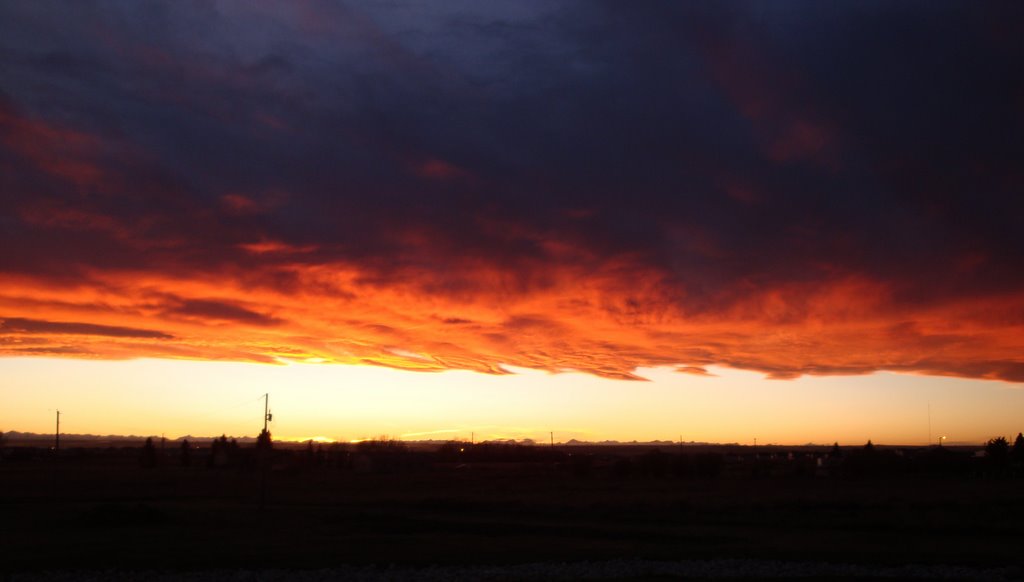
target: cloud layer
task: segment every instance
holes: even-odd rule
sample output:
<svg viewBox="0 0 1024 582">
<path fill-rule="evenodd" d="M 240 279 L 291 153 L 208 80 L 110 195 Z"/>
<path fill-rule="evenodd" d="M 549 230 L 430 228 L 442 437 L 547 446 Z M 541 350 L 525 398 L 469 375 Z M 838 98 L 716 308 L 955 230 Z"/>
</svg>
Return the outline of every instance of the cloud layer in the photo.
<svg viewBox="0 0 1024 582">
<path fill-rule="evenodd" d="M 671 366 L 699 375 L 710 364 L 757 370 L 779 378 L 894 370 L 1024 382 L 1024 170 L 1024 75 L 1020 70 L 1023 15 L 1019 4 L 740 2 L 718 4 L 565 2 L 340 4 L 312 2 L 14 3 L 0 11 L 0 354 L 119 358 L 146 356 L 275 362 L 285 360 L 363 363 L 419 370 L 467 369 L 504 374 L 504 365 L 632 378 L 637 366 Z"/>
</svg>

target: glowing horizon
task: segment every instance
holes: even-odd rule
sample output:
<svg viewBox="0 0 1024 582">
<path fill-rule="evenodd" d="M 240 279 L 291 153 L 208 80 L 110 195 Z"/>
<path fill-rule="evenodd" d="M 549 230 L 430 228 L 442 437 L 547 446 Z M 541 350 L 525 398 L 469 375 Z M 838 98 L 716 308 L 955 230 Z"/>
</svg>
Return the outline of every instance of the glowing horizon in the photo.
<svg viewBox="0 0 1024 582">
<path fill-rule="evenodd" d="M 576 373 L 552 374 L 524 369 L 505 377 L 458 371 L 427 374 L 373 367 L 297 364 L 287 366 L 164 360 L 113 362 L 31 358 L 0 360 L 5 405 L 0 411 L 0 430 L 52 433 L 52 409 L 61 406 L 63 433 L 186 436 L 254 436 L 261 427 L 262 394 L 269 391 L 274 415 L 271 431 L 279 440 L 308 440 L 313 435 L 344 443 L 383 436 L 405 440 L 462 440 L 531 439 L 544 444 L 553 430 L 557 441 L 580 440 L 731 442 L 794 445 L 812 443 L 862 444 L 870 439 L 879 444 L 925 445 L 930 404 L 933 437 L 947 436 L 947 442 L 981 443 L 994 436 L 1011 436 L 1020 430 L 1015 412 L 1024 406 L 1024 388 L 1008 383 L 883 373 L 866 376 L 807 377 L 797 380 L 767 380 L 760 374 L 713 367 L 713 376 L 683 375 L 668 368 L 639 370 L 650 382 L 614 380 Z"/>
</svg>

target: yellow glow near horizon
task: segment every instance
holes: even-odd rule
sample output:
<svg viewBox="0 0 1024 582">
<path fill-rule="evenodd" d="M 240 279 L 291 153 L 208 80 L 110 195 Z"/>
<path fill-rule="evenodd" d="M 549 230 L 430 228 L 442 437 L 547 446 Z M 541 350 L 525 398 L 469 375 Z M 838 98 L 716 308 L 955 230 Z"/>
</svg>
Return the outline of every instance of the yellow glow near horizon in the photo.
<svg viewBox="0 0 1024 582">
<path fill-rule="evenodd" d="M 858 444 L 870 439 L 878 443 L 924 444 L 928 438 L 928 408 L 930 403 L 932 440 L 946 434 L 948 443 L 978 443 L 994 436 L 1013 436 L 1024 427 L 1018 412 L 1024 408 L 1024 391 L 1019 384 L 885 373 L 862 376 L 805 377 L 794 380 L 767 380 L 759 373 L 712 367 L 710 377 L 683 374 L 662 367 L 637 370 L 648 382 L 629 382 L 576 373 L 553 374 L 516 368 L 514 375 L 494 376 L 470 372 L 417 373 L 378 367 L 309 364 L 271 365 L 173 360 L 88 361 L 64 359 L 1 358 L 0 429 L 52 433 L 54 409 L 62 410 L 62 433 L 198 436 L 255 436 L 262 427 L 263 393 L 269 392 L 274 419 L 270 428 L 276 439 L 350 442 L 383 436 L 411 440 L 456 440 L 531 439 L 546 443 L 552 430 L 556 441 L 651 440 L 758 443 L 801 444 L 808 442 Z"/>
<path fill-rule="evenodd" d="M 336 439 L 320 435 L 316 436 L 305 436 L 283 435 L 274 434 L 273 439 L 281 441 L 303 443 L 312 441 L 312 442 L 320 444 L 326 444 L 339 442 Z"/>
</svg>

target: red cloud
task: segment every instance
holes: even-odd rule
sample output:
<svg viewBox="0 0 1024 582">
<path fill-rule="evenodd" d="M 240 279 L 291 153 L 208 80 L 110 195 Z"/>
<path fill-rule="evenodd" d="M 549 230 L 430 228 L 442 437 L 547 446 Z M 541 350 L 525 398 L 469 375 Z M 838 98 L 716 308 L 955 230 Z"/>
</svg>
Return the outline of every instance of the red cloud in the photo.
<svg viewBox="0 0 1024 582">
<path fill-rule="evenodd" d="M 293 245 L 279 241 L 265 239 L 258 242 L 250 243 L 243 243 L 236 246 L 254 254 L 281 253 L 303 253 L 315 251 L 317 247 L 314 245 Z"/>
<path fill-rule="evenodd" d="M 232 213 L 243 214 L 261 212 L 261 205 L 254 200 L 244 195 L 235 193 L 230 193 L 222 196 L 221 201 L 226 210 Z"/>
<path fill-rule="evenodd" d="M 807 84 L 796 72 L 795 68 L 787 68 L 777 60 L 770 60 L 764 53 L 767 46 L 741 42 L 736 38 L 727 44 L 716 39 L 705 38 L 701 47 L 706 58 L 711 79 L 750 123 L 760 142 L 765 156 L 776 162 L 808 161 L 835 170 L 838 166 L 838 140 L 829 120 L 816 111 Z"/>
<path fill-rule="evenodd" d="M 102 144 L 99 139 L 86 133 L 52 123 L 33 119 L 19 115 L 0 100 L 0 142 L 5 150 L 16 155 L 39 171 L 62 179 L 79 187 L 84 187 L 99 181 L 105 175 L 96 158 Z"/>
<path fill-rule="evenodd" d="M 466 176 L 467 172 L 461 168 L 453 164 L 440 159 L 430 159 L 414 165 L 414 171 L 418 176 L 430 179 L 443 180 Z"/>
<path fill-rule="evenodd" d="M 63 288 L 33 277 L 0 280 L 0 310 L 28 321 L 75 321 L 72 328 L 41 325 L 0 328 L 0 354 L 42 353 L 115 358 L 148 356 L 272 361 L 305 360 L 369 364 L 424 371 L 462 369 L 505 374 L 504 365 L 557 371 L 580 370 L 612 378 L 636 379 L 635 369 L 642 366 L 675 366 L 688 373 L 705 373 L 704 366 L 721 365 L 761 371 L 777 379 L 809 374 L 863 374 L 880 369 L 1024 381 L 1024 318 L 1019 317 L 1024 301 L 1021 294 L 954 300 L 913 307 L 896 305 L 894 285 L 850 274 L 819 280 L 724 289 L 698 304 L 687 304 L 685 283 L 672 283 L 655 270 L 630 261 L 604 260 L 592 264 L 522 265 L 510 268 L 468 260 L 451 264 L 452 274 L 409 264 L 382 276 L 354 263 L 265 264 L 254 271 L 226 269 L 215 277 L 127 272 L 99 272 L 76 288 Z M 155 329 L 161 339 L 143 341 L 122 330 Z M 277 286 L 285 272 L 293 283 L 287 288 Z"/>
</svg>

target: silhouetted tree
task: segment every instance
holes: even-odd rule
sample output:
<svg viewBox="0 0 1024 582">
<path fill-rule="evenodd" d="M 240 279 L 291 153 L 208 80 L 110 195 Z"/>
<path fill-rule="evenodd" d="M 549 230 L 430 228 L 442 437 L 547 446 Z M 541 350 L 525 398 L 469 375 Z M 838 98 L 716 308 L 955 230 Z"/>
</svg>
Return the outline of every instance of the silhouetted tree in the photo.
<svg viewBox="0 0 1024 582">
<path fill-rule="evenodd" d="M 1019 432 L 1014 442 L 1012 449 L 1012 457 L 1016 463 L 1024 463 L 1024 433 Z M 2 440 L 0 440 L 0 445 L 2 445 Z"/>
<path fill-rule="evenodd" d="M 412 467 L 415 460 L 406 443 L 383 435 L 377 439 L 359 442 L 355 447 L 357 455 L 353 462 L 362 463 L 375 472 L 388 472 L 405 471 Z M 467 444 L 466 453 L 469 449 Z"/>
<path fill-rule="evenodd" d="M 447 461 L 452 461 L 459 460 L 465 451 L 465 443 L 457 441 L 447 441 L 439 447 L 437 454 L 440 459 Z"/>
<path fill-rule="evenodd" d="M 996 467 L 1001 467 L 1006 464 L 1009 452 L 1009 443 L 1005 437 L 1000 436 L 989 440 L 985 446 L 986 457 L 990 460 L 990 463 Z"/>
<path fill-rule="evenodd" d="M 326 458 L 326 453 L 322 443 L 319 443 L 316 450 L 314 463 L 316 467 L 320 467 L 324 465 Z"/>
<path fill-rule="evenodd" d="M 838 458 L 842 456 L 842 451 L 836 440 L 830 452 L 829 456 L 832 458 Z"/>
<path fill-rule="evenodd" d="M 211 449 L 210 456 L 208 460 L 208 465 L 211 467 L 220 467 L 226 465 L 228 460 L 228 454 L 230 445 L 226 436 L 222 434 L 222 436 L 214 439 L 211 443 Z"/>
<path fill-rule="evenodd" d="M 256 443 L 256 447 L 258 451 L 270 451 L 272 447 L 271 433 L 267 430 L 263 429 L 258 436 Z"/>
<path fill-rule="evenodd" d="M 847 450 L 839 468 L 840 474 L 854 478 L 886 476 L 893 476 L 906 471 L 908 466 L 903 455 L 899 452 L 890 448 L 883 449 L 876 447 L 870 439 L 865 445 L 858 450 Z"/>
<path fill-rule="evenodd" d="M 406 453 L 408 448 L 405 442 L 383 435 L 382 435 L 376 439 L 367 440 L 357 443 L 356 448 L 357 452 L 370 453 Z M 470 446 L 466 443 L 457 443 L 460 449 L 465 448 L 467 452 Z"/>
<path fill-rule="evenodd" d="M 191 464 L 191 449 L 189 441 L 185 438 L 180 445 L 180 462 L 181 466 L 185 467 L 189 467 Z"/>
<path fill-rule="evenodd" d="M 140 463 L 143 468 L 152 468 L 156 466 L 157 462 L 156 448 L 151 437 L 146 439 L 146 440 L 141 452 Z"/>
</svg>

